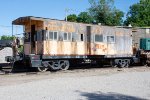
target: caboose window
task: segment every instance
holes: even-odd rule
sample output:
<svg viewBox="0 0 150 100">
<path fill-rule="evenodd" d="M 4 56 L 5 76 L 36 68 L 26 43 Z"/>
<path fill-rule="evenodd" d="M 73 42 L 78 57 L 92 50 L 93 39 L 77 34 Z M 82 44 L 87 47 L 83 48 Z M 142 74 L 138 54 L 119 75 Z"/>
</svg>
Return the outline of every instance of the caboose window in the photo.
<svg viewBox="0 0 150 100">
<path fill-rule="evenodd" d="M 83 41 L 84 41 L 84 35 L 82 33 L 80 36 L 80 40 Z"/>
<path fill-rule="evenodd" d="M 52 40 L 53 40 L 53 32 L 49 32 L 49 39 Z"/>
<path fill-rule="evenodd" d="M 49 31 L 49 40 L 57 40 L 58 38 L 58 32 L 53 32 Z"/>
<path fill-rule="evenodd" d="M 64 40 L 68 40 L 67 36 L 69 35 L 66 33 L 64 33 Z"/>
<path fill-rule="evenodd" d="M 103 35 L 95 34 L 95 42 L 103 42 Z"/>
<path fill-rule="evenodd" d="M 72 37 L 72 34 L 70 33 L 64 33 L 64 39 L 62 40 L 67 41 L 71 41 Z"/>
<path fill-rule="evenodd" d="M 107 42 L 110 43 L 114 43 L 115 41 L 115 37 L 113 36 L 107 36 Z"/>
<path fill-rule="evenodd" d="M 72 41 L 71 40 L 71 35 L 73 34 L 69 33 L 68 34 L 68 40 Z"/>
<path fill-rule="evenodd" d="M 37 41 L 42 41 L 42 31 L 38 31 L 37 34 Z"/>
<path fill-rule="evenodd" d="M 72 33 L 72 41 L 74 42 L 78 40 L 78 36 L 77 33 Z"/>
<path fill-rule="evenodd" d="M 57 32 L 54 32 L 54 40 L 57 40 Z"/>
</svg>

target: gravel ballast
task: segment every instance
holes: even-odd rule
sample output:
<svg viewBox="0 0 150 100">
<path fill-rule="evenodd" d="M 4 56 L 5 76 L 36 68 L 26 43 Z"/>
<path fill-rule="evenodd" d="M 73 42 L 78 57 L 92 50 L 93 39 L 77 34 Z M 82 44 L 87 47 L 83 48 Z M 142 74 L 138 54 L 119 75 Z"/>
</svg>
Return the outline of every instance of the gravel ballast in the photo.
<svg viewBox="0 0 150 100">
<path fill-rule="evenodd" d="M 84 76 L 80 77 L 79 75 L 71 77 L 72 76 L 63 76 L 57 77 L 52 78 L 52 77 L 48 78 L 44 78 L 39 80 L 21 83 L 20 84 L 2 85 L 0 87 L 0 99 L 3 100 L 98 100 L 102 99 L 105 100 L 109 99 L 114 100 L 118 99 L 119 100 L 124 100 L 128 99 L 129 100 L 150 99 L 150 72 L 127 72 L 123 73 L 119 73 L 106 75 L 96 75 Z"/>
</svg>

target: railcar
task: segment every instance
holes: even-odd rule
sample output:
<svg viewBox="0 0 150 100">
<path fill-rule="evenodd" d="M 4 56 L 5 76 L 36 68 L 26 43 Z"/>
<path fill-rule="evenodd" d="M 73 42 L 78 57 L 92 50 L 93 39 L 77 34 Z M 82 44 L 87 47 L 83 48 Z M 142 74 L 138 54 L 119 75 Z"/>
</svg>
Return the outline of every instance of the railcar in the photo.
<svg viewBox="0 0 150 100">
<path fill-rule="evenodd" d="M 101 65 L 108 63 L 112 65 L 113 66 L 123 67 L 127 67 L 131 64 L 133 55 L 132 44 L 132 33 L 131 29 L 120 28 L 109 26 L 96 25 L 71 22 L 67 22 L 65 21 L 38 17 L 29 16 L 25 17 L 21 17 L 17 19 L 12 22 L 13 25 L 23 25 L 24 27 L 24 49 L 23 53 L 25 53 L 21 56 L 15 56 L 14 61 L 14 66 L 18 63 L 16 62 L 21 62 L 27 66 L 39 68 L 39 71 L 45 71 L 49 68 L 53 70 L 67 70 L 71 64 L 72 65 L 76 64 L 95 63 Z"/>
</svg>

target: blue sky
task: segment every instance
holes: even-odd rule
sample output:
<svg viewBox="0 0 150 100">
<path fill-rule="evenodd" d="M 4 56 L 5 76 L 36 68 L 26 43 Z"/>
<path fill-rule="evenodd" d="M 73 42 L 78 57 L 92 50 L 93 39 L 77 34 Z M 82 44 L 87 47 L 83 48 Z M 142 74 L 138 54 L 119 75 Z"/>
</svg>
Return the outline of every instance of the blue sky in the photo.
<svg viewBox="0 0 150 100">
<path fill-rule="evenodd" d="M 75 13 L 76 14 L 80 13 L 79 12 L 85 11 L 90 7 L 90 3 L 89 5 L 88 0 L 1 0 L 0 5 L 0 13 L 1 11 L 0 20 L 0 36 L 3 35 L 11 35 L 11 27 L 8 26 L 11 26 L 11 22 L 15 19 L 22 16 L 33 16 L 50 18 L 55 19 L 60 19 L 60 20 L 65 18 L 65 9 L 67 8 L 72 9 L 75 11 L 70 11 L 69 14 Z M 135 3 L 139 2 L 139 0 L 114 0 L 116 8 L 121 10 L 126 13 L 129 9 L 129 6 Z M 19 34 L 17 33 L 22 32 L 22 28 L 20 27 L 15 28 L 13 32 Z"/>
</svg>

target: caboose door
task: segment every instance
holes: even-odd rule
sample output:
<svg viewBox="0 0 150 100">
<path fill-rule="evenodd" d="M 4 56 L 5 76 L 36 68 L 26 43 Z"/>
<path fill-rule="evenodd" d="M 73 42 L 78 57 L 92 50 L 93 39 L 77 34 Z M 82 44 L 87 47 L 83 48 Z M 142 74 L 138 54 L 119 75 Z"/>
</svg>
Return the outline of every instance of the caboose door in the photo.
<svg viewBox="0 0 150 100">
<path fill-rule="evenodd" d="M 36 33 L 35 29 L 35 25 L 31 25 L 31 43 L 30 41 L 31 49 L 31 54 L 35 54 L 35 37 Z"/>
<path fill-rule="evenodd" d="M 85 54 L 90 55 L 91 55 L 91 38 L 92 40 L 91 35 L 91 26 L 87 26 L 87 36 L 86 34 L 87 38 L 86 36 L 87 40 L 86 42 L 87 42 L 86 48 L 87 46 L 86 50 L 87 49 L 86 51 L 88 52 Z"/>
</svg>

